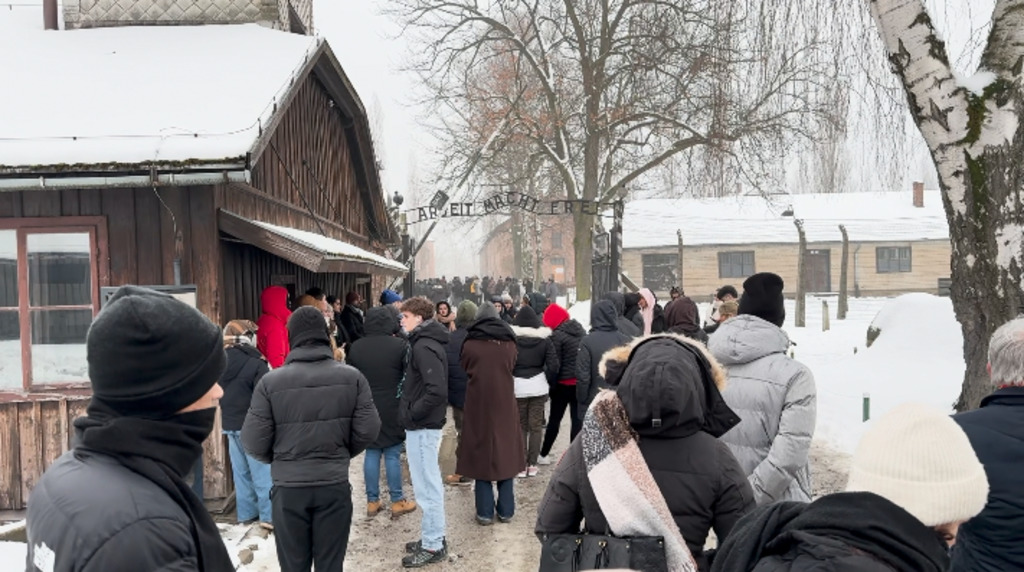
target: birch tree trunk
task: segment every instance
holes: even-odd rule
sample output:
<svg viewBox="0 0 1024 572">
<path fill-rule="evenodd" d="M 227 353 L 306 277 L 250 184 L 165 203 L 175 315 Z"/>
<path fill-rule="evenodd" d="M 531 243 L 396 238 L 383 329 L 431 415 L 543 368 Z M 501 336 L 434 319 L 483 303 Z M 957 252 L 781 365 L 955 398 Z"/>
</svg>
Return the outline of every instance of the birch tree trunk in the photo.
<svg viewBox="0 0 1024 572">
<path fill-rule="evenodd" d="M 892 69 L 904 85 L 910 111 L 927 144 L 938 171 L 952 247 L 951 276 L 951 298 L 963 332 L 966 369 L 962 392 L 955 407 L 961 411 L 977 407 L 981 399 L 990 392 L 986 369 L 988 340 L 995 329 L 1019 313 L 1022 300 L 1024 214 L 1021 157 L 1024 152 L 1024 139 L 1018 127 L 1022 103 L 1021 73 L 1024 62 L 1024 0 L 998 0 L 992 18 L 992 29 L 982 57 L 979 74 L 972 78 L 968 87 L 960 85 L 953 74 L 944 45 L 932 23 L 923 0 L 868 0 L 868 5 L 885 46 Z"/>
</svg>

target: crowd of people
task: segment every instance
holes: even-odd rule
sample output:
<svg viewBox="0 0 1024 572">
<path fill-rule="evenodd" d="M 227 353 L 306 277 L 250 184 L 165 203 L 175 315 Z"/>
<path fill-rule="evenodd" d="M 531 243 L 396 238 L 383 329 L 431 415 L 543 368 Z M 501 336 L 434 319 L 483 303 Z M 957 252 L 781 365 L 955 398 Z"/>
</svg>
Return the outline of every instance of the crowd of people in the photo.
<svg viewBox="0 0 1024 572">
<path fill-rule="evenodd" d="M 416 280 L 414 287 L 414 294 L 428 298 L 435 303 L 446 301 L 456 305 L 467 299 L 478 305 L 487 302 L 493 302 L 496 297 L 508 296 L 515 300 L 537 293 L 552 301 L 564 293 L 564 286 L 557 284 L 553 276 L 536 285 L 531 278 L 522 279 L 511 277 L 475 276 L 455 277 L 450 280 L 445 275 L 438 278 Z"/>
<path fill-rule="evenodd" d="M 474 486 L 476 524 L 509 523 L 516 515 L 516 480 L 536 478 L 546 466 L 554 466 L 536 517 L 535 532 L 543 545 L 541 570 L 565 569 L 550 561 L 567 555 L 547 547 L 562 534 L 656 539 L 663 571 L 811 570 L 982 571 L 1024 569 L 1019 533 L 1024 522 L 1024 492 L 1015 476 L 1024 447 L 1024 317 L 996 330 L 988 351 L 993 390 L 980 409 L 954 416 L 921 405 L 905 404 L 873 422 L 856 449 L 846 490 L 814 499 L 809 453 L 816 420 L 816 390 L 812 371 L 788 355 L 782 278 L 765 272 L 717 291 L 708 323 L 702 324 L 697 304 L 676 287 L 663 307 L 651 290 L 607 294 L 592 305 L 589 332 L 545 291 L 509 289 L 516 281 L 480 281 L 480 295 L 457 296 L 453 279 L 451 294 L 438 300 L 384 290 L 372 308 L 355 292 L 335 298 L 314 287 L 292 303 L 284 287 L 266 287 L 258 320 L 233 319 L 220 329 L 193 308 L 165 294 L 130 286 L 121 288 L 94 321 L 86 341 L 93 396 L 85 417 L 74 421 L 78 445 L 49 468 L 35 487 L 28 514 L 28 570 L 191 570 L 234 570 L 214 523 L 185 481 L 220 410 L 234 475 L 238 519 L 273 531 L 283 572 L 343 569 L 354 508 L 349 477 L 350 460 L 363 453 L 367 517 L 421 513 L 419 537 L 407 540 L 401 566 L 416 569 L 448 558 L 444 486 Z M 450 407 L 457 441 L 455 474 L 442 475 L 437 458 Z M 552 450 L 567 411 L 571 445 L 560 456 Z M 402 481 L 403 450 L 411 479 L 411 498 Z M 712 530 L 718 547 L 705 550 Z M 381 462 L 388 491 L 380 491 Z M 636 561 L 610 562 L 627 570 Z"/>
</svg>

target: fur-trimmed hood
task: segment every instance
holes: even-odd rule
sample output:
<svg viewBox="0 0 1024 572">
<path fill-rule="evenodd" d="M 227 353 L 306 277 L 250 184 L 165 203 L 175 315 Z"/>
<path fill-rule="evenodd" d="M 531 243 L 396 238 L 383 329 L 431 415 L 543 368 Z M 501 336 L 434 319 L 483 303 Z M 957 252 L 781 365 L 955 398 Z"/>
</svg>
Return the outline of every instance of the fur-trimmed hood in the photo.
<svg viewBox="0 0 1024 572">
<path fill-rule="evenodd" d="M 552 333 L 551 329 L 546 327 L 538 328 L 525 327 L 513 325 L 511 327 L 517 338 L 535 338 L 542 339 L 551 337 Z"/>
<path fill-rule="evenodd" d="M 703 431 L 717 438 L 739 423 L 740 419 L 727 405 L 721 395 L 719 387 L 724 385 L 724 372 L 703 347 L 681 336 L 668 334 L 645 337 L 627 346 L 626 362 L 618 361 L 623 354 L 616 350 L 608 353 L 619 356 L 609 361 L 602 359 L 604 371 L 608 374 L 608 365 L 622 364 L 616 392 L 629 416 L 630 423 L 639 435 L 654 438 L 679 438 Z M 614 366 L 611 373 L 615 375 Z"/>
<path fill-rule="evenodd" d="M 665 333 L 635 339 L 632 343 L 614 348 L 603 355 L 599 365 L 599 373 L 611 387 L 619 384 L 630 354 L 637 345 L 646 340 L 659 337 L 669 337 L 696 348 L 704 355 L 711 367 L 712 379 L 720 392 L 726 388 L 727 374 L 724 368 L 704 345 L 692 339 L 679 334 Z"/>
</svg>

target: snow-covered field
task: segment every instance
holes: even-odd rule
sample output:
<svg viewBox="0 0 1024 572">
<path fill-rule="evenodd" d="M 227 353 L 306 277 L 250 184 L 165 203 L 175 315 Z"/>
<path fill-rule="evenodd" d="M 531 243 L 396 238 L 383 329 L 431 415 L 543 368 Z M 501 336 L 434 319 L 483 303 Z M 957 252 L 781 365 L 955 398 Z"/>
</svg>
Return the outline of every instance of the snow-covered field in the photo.
<svg viewBox="0 0 1024 572">
<path fill-rule="evenodd" d="M 842 453 L 851 453 L 867 424 L 862 422 L 863 394 L 870 394 L 871 417 L 875 419 L 899 403 L 912 400 L 928 403 L 952 412 L 952 405 L 958 395 L 964 369 L 960 328 L 954 317 L 950 300 L 926 294 L 912 294 L 893 299 L 871 298 L 851 299 L 847 320 L 835 320 L 837 297 L 808 297 L 806 328 L 793 327 L 794 303 L 787 300 L 787 323 L 783 326 L 795 343 L 795 358 L 808 365 L 815 375 L 818 393 L 817 443 Z M 377 552 L 384 550 L 373 537 L 391 529 L 396 523 L 364 521 L 358 512 L 362 481 L 361 462 L 353 461 L 352 474 L 357 513 L 350 552 L 351 565 L 363 564 L 374 570 L 391 569 Z M 275 572 L 277 568 L 273 537 L 245 536 L 251 527 L 221 525 L 225 542 L 233 559 L 246 549 L 252 550 L 253 561 L 237 569 L 250 572 Z M 519 485 L 519 503 L 524 522 L 512 528 L 490 527 L 505 533 L 499 545 L 514 552 L 526 550 L 525 561 L 535 562 L 536 543 L 527 529 L 544 484 L 540 480 Z M 464 558 L 439 568 L 445 570 L 472 569 L 483 557 L 475 552 L 491 546 L 466 539 L 460 543 Z M 0 570 L 20 570 L 24 565 L 24 544 L 0 542 Z M 445 491 L 453 510 L 460 511 L 458 500 L 471 507 L 471 491 Z M 589 322 L 589 303 L 585 302 L 570 308 L 570 314 L 586 326 Z M 866 348 L 866 332 L 873 319 L 883 332 L 870 348 Z M 831 330 L 822 331 L 822 300 L 828 301 Z M 453 536 L 480 535 L 480 527 L 470 524 L 467 516 L 464 531 Z M 405 536 L 413 537 L 417 517 L 403 522 Z M 518 548 L 508 545 L 511 541 L 528 543 Z"/>
<path fill-rule="evenodd" d="M 962 334 L 954 316 L 950 299 L 926 294 L 910 294 L 895 298 L 851 298 L 847 320 L 836 320 L 838 296 L 807 297 L 806 328 L 794 327 L 795 301 L 786 300 L 787 320 L 783 327 L 795 344 L 794 357 L 809 366 L 814 374 L 818 391 L 818 411 L 816 439 L 844 452 L 852 453 L 865 425 L 862 420 L 864 394 L 870 395 L 870 417 L 875 419 L 899 403 L 913 400 L 927 403 L 950 411 L 959 393 L 965 367 L 962 355 Z M 570 315 L 589 329 L 590 302 L 580 302 L 569 309 Z M 883 333 L 871 347 L 867 349 L 866 333 L 876 316 Z M 831 330 L 822 332 L 823 301 L 828 303 Z M 700 304 L 702 318 L 710 311 L 710 304 Z"/>
</svg>

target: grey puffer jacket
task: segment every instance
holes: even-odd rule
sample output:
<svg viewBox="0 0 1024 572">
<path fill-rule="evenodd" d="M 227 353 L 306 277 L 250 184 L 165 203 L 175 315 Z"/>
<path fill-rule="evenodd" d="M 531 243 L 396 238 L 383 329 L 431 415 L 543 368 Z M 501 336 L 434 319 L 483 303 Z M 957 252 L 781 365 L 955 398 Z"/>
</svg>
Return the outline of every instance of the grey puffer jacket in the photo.
<svg viewBox="0 0 1024 572">
<path fill-rule="evenodd" d="M 811 485 L 808 453 L 816 422 L 816 391 L 813 375 L 807 367 L 787 356 L 790 340 L 781 329 L 766 321 L 751 315 L 741 315 L 726 321 L 709 339 L 708 348 L 718 361 L 726 367 L 729 381 L 723 393 L 724 400 L 741 417 L 741 423 L 720 438 L 729 446 L 747 475 L 759 505 L 783 501 L 809 502 L 811 498 Z"/>
</svg>

